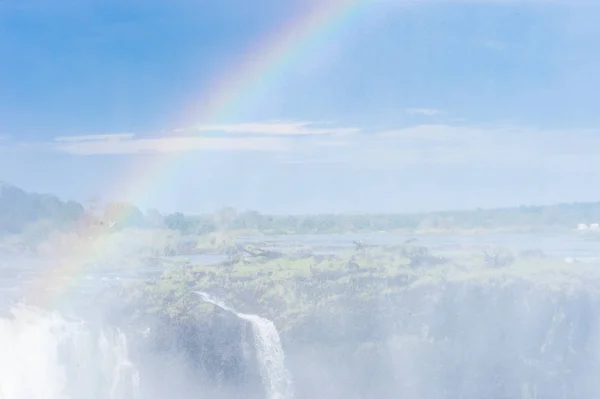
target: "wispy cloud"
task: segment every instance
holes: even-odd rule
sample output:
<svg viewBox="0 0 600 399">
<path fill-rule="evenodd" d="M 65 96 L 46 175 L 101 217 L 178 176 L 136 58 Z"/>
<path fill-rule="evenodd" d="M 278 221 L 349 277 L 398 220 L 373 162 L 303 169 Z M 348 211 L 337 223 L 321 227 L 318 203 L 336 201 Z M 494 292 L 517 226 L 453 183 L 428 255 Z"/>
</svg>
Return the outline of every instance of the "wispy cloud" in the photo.
<svg viewBox="0 0 600 399">
<path fill-rule="evenodd" d="M 104 134 L 88 135 L 70 136 L 66 136 L 56 137 L 54 140 L 58 142 L 78 142 L 101 141 L 118 141 L 126 139 L 131 139 L 136 135 L 133 133 L 116 133 L 114 134 Z"/>
<path fill-rule="evenodd" d="M 350 134 L 359 132 L 361 129 L 352 127 L 345 128 L 321 126 L 311 122 L 267 122 L 265 123 L 246 123 L 223 125 L 202 125 L 195 128 L 198 131 L 243 134 L 263 135 L 286 136 L 326 135 Z"/>
<path fill-rule="evenodd" d="M 429 116 L 434 116 L 438 115 L 443 114 L 443 111 L 437 109 L 431 108 L 409 108 L 405 110 L 408 114 L 414 115 Z"/>
<path fill-rule="evenodd" d="M 83 136 L 73 137 L 61 137 L 56 143 L 54 148 L 67 153 L 79 155 L 137 154 L 150 153 L 167 153 L 204 150 L 209 151 L 225 150 L 270 151 L 284 150 L 289 147 L 285 141 L 275 138 L 225 138 L 203 137 L 173 137 L 151 138 L 136 138 L 132 136 L 116 138 L 110 134 L 105 139 L 100 139 L 96 136 L 91 139 L 82 139 Z"/>
<path fill-rule="evenodd" d="M 281 151 L 289 148 L 294 136 L 329 136 L 333 138 L 359 132 L 359 128 L 341 128 L 307 122 L 267 122 L 263 123 L 247 123 L 220 125 L 205 125 L 192 128 L 178 128 L 161 137 L 140 137 L 133 133 L 100 134 L 73 136 L 63 136 L 55 138 L 53 146 L 57 150 L 73 154 L 83 155 L 114 154 L 161 153 L 201 150 L 214 150 Z M 204 133 L 219 133 L 218 137 L 205 135 Z"/>
<path fill-rule="evenodd" d="M 550 168 L 555 164 L 564 167 L 586 169 L 591 165 L 600 166 L 597 150 L 600 146 L 600 135 L 598 131 L 568 130 L 547 130 L 530 127 L 501 126 L 493 125 L 485 126 L 454 124 L 424 124 L 395 129 L 365 133 L 366 129 L 350 128 L 324 127 L 306 123 L 278 123 L 273 122 L 230 125 L 207 126 L 192 131 L 188 129 L 174 131 L 164 136 L 142 136 L 128 133 L 57 137 L 53 142 L 43 144 L 64 153 L 80 155 L 170 153 L 193 151 L 257 151 L 280 152 L 285 162 L 304 163 L 345 163 L 354 167 L 399 168 L 410 166 L 473 165 L 498 167 L 513 166 Z M 202 134 L 218 131 L 219 135 Z"/>
</svg>

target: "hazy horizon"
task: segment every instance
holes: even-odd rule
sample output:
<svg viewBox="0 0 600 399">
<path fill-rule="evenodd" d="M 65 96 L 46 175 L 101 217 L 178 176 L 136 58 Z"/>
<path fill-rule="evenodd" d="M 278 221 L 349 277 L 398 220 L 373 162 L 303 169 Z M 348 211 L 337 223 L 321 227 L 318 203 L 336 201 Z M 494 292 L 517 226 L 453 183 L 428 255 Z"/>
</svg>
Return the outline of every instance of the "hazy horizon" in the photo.
<svg viewBox="0 0 600 399">
<path fill-rule="evenodd" d="M 378 210 L 364 211 L 343 210 L 318 212 L 271 212 L 258 209 L 248 208 L 237 208 L 229 204 L 224 204 L 213 209 L 204 209 L 199 212 L 186 212 L 179 209 L 162 209 L 154 207 L 144 208 L 135 203 L 129 202 L 124 202 L 134 206 L 143 212 L 152 212 L 157 211 L 162 214 L 175 213 L 183 213 L 189 216 L 199 216 L 212 214 L 223 210 L 227 208 L 232 208 L 239 212 L 258 212 L 264 215 L 280 216 L 327 215 L 374 215 L 410 215 L 443 213 L 468 212 L 481 210 L 488 211 L 534 207 L 549 207 L 565 205 L 586 204 L 595 204 L 600 203 L 600 200 L 591 199 L 587 201 L 564 201 L 548 203 L 526 203 L 485 207 L 444 208 L 425 210 L 387 210 L 382 211 Z M 0 181 L 0 189 L 4 186 L 20 189 L 29 194 L 46 195 L 53 196 L 64 202 L 74 201 L 85 207 L 93 206 L 102 208 L 112 203 L 119 203 L 119 200 L 111 201 L 99 195 L 90 197 L 80 200 L 72 198 L 65 198 L 53 192 L 41 192 L 26 189 L 5 181 Z"/>
</svg>

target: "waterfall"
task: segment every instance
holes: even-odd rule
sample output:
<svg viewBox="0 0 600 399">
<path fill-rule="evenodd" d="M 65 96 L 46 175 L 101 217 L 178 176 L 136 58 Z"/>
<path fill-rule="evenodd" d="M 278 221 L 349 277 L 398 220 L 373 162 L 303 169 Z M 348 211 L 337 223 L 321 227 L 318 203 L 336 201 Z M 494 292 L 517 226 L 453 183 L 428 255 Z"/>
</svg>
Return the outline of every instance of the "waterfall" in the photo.
<svg viewBox="0 0 600 399">
<path fill-rule="evenodd" d="M 267 395 L 268 399 L 289 399 L 293 396 L 292 391 L 291 377 L 285 365 L 284 356 L 284 352 L 281 343 L 280 337 L 273 322 L 260 316 L 240 313 L 231 308 L 208 293 L 197 291 L 198 295 L 205 301 L 223 309 L 250 323 L 252 327 L 257 358 L 260 368 L 260 373 Z"/>
<path fill-rule="evenodd" d="M 22 306 L 11 309 L 11 317 L 0 319 L 0 399 L 139 399 L 139 376 L 136 369 L 129 360 L 126 337 L 118 331 L 94 331 L 82 322 L 67 321 L 57 313 L 47 312 L 32 308 Z"/>
<path fill-rule="evenodd" d="M 255 315 L 250 315 L 237 313 L 238 317 L 250 322 L 253 328 L 255 345 L 260 368 L 260 373 L 269 399 L 287 399 L 291 398 L 291 379 L 288 371 L 285 366 L 284 359 L 284 354 L 279 335 L 275 326 L 272 321 Z"/>
</svg>

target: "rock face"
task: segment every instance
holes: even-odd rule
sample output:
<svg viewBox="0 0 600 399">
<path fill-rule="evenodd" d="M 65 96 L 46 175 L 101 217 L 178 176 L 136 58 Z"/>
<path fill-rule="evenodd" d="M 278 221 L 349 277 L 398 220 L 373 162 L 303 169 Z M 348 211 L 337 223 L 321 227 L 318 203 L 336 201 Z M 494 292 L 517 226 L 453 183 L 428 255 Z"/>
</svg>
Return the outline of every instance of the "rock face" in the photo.
<svg viewBox="0 0 600 399">
<path fill-rule="evenodd" d="M 323 307 L 310 309 L 287 326 L 280 321 L 286 363 L 294 382 L 294 399 L 345 398 L 473 399 L 600 398 L 600 295 L 589 287 L 540 285 L 516 279 L 509 281 L 441 281 L 409 286 L 404 289 L 367 298 L 344 297 Z M 211 398 L 266 398 L 266 393 L 257 362 L 251 323 L 216 307 L 208 314 L 177 323 L 163 319 L 154 320 L 149 333 L 135 340 L 132 356 L 140 371 L 141 391 L 144 398 L 196 398 L 200 392 Z"/>
<path fill-rule="evenodd" d="M 193 319 L 185 318 L 198 304 L 196 290 L 214 293 L 238 310 L 264 315 L 274 322 L 282 339 L 286 365 L 293 379 L 294 399 L 364 398 L 453 399 L 533 399 L 600 398 L 600 282 L 600 272 L 596 266 L 574 265 L 550 259 L 518 258 L 508 266 L 489 265 L 479 257 L 466 256 L 440 264 L 412 264 L 405 254 L 374 250 L 371 254 L 358 254 L 315 264 L 315 258 L 240 265 L 223 271 L 215 268 L 183 269 L 167 275 L 141 296 L 163 316 L 179 312 L 182 318 L 167 318 L 178 322 L 157 322 L 139 354 L 153 354 L 141 361 L 150 371 L 142 371 L 142 378 L 182 381 L 174 384 L 195 393 L 206 392 L 209 398 L 265 397 L 248 323 L 230 313 L 216 311 Z M 349 261 L 355 262 L 358 267 L 348 267 Z M 180 394 L 179 398 L 197 397 Z"/>
<path fill-rule="evenodd" d="M 392 298 L 383 299 L 361 307 L 343 306 L 319 315 L 313 313 L 286 335 L 286 352 L 290 368 L 296 383 L 296 399 L 337 397 L 350 398 L 409 398 L 430 399 L 489 398 L 493 399 L 516 398 L 600 398 L 600 301 L 597 295 L 586 292 L 555 291 L 526 284 L 495 285 L 447 282 L 406 291 Z"/>
<path fill-rule="evenodd" d="M 250 324 L 216 307 L 213 312 L 203 318 L 179 324 L 164 320 L 155 320 L 138 340 L 133 351 L 135 364 L 139 364 L 142 398 L 154 398 L 175 397 L 185 399 L 198 397 L 199 391 L 211 398 L 264 398 L 264 392 L 255 357 Z"/>
</svg>

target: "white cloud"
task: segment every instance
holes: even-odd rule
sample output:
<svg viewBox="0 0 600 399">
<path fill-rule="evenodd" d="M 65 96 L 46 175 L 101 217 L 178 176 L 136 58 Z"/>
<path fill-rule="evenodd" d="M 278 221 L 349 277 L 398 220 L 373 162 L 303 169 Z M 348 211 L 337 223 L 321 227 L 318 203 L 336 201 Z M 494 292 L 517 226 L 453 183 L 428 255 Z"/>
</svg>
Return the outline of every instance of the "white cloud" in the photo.
<svg viewBox="0 0 600 399">
<path fill-rule="evenodd" d="M 132 133 L 102 134 L 74 136 L 63 136 L 55 138 L 53 145 L 55 149 L 68 153 L 81 155 L 114 154 L 161 153 L 200 150 L 237 150 L 260 151 L 279 151 L 288 149 L 291 145 L 291 138 L 295 136 L 341 136 L 360 132 L 359 128 L 342 128 L 319 125 L 308 122 L 268 122 L 264 123 L 248 123 L 200 126 L 193 128 L 180 128 L 172 130 L 171 135 L 160 137 L 138 137 Z M 220 137 L 210 137 L 201 134 L 210 132 L 221 133 Z"/>
<path fill-rule="evenodd" d="M 115 134 L 102 134 L 90 135 L 70 136 L 66 136 L 56 137 L 54 140 L 58 142 L 72 142 L 95 141 L 117 141 L 122 140 L 131 139 L 136 135 L 132 133 L 117 133 Z"/>
<path fill-rule="evenodd" d="M 132 136 L 115 138 L 114 135 L 108 135 L 103 139 L 96 136 L 90 139 L 86 139 L 82 136 L 70 137 L 61 137 L 57 142 L 55 149 L 72 154 L 81 155 L 121 154 L 166 153 L 200 150 L 236 150 L 259 151 L 271 151 L 284 150 L 288 147 L 286 141 L 275 138 L 225 138 L 203 137 L 178 137 L 144 138 L 137 139 Z"/>
<path fill-rule="evenodd" d="M 267 122 L 265 123 L 246 123 L 222 125 L 202 125 L 195 128 L 197 131 L 230 133 L 243 134 L 287 136 L 322 135 L 333 135 L 357 133 L 361 129 L 355 128 L 319 127 L 310 122 Z"/>
<path fill-rule="evenodd" d="M 409 108 L 405 111 L 409 114 L 413 115 L 430 116 L 434 116 L 439 115 L 443 113 L 443 111 L 437 109 L 429 108 Z"/>
<path fill-rule="evenodd" d="M 559 167 L 587 169 L 591 165 L 599 166 L 600 136 L 597 131 L 546 130 L 526 127 L 504 126 L 471 126 L 448 124 L 426 124 L 365 134 L 349 134 L 360 129 L 345 129 L 312 127 L 305 123 L 288 124 L 284 123 L 219 125 L 219 132 L 232 133 L 215 136 L 203 135 L 202 132 L 214 131 L 214 127 L 206 126 L 190 136 L 190 129 L 172 131 L 170 135 L 161 137 L 137 136 L 129 133 L 63 137 L 57 138 L 51 145 L 55 150 L 78 155 L 163 153 L 171 153 L 189 151 L 263 151 L 280 152 L 285 162 L 310 163 L 343 163 L 357 167 L 392 168 L 450 165 L 472 165 L 476 167 L 496 167 L 515 166 L 543 168 L 552 168 L 556 163 Z M 342 131 L 346 134 L 325 134 L 324 130 L 329 133 Z M 302 140 L 296 138 L 302 135 L 307 138 Z"/>
</svg>

